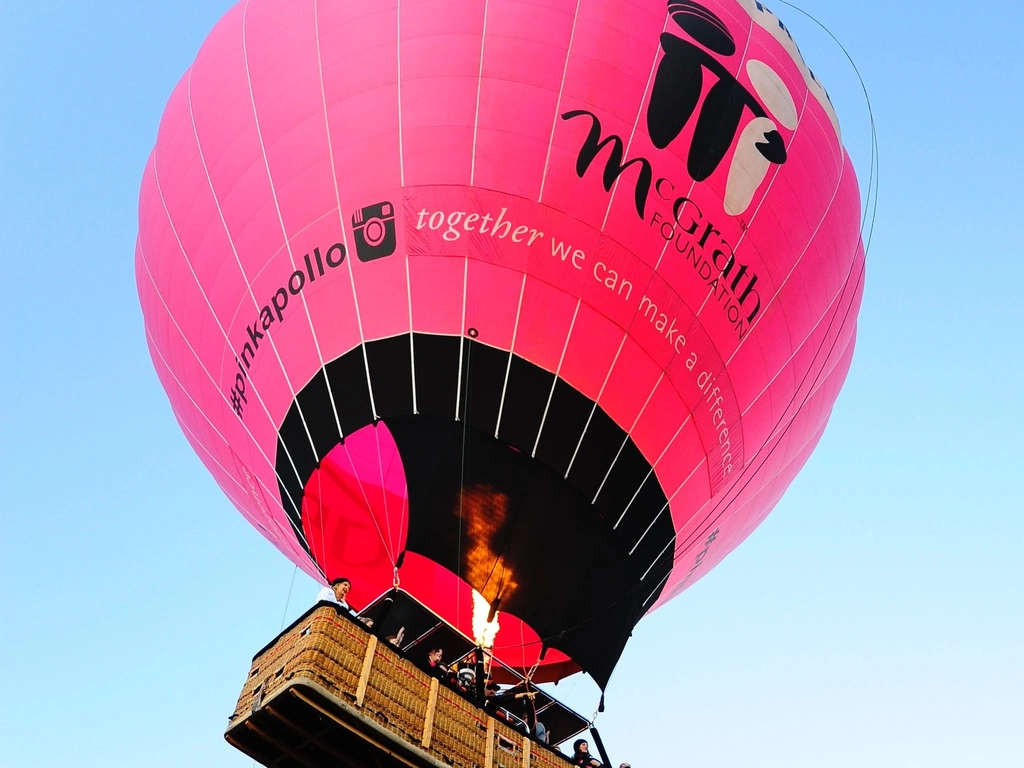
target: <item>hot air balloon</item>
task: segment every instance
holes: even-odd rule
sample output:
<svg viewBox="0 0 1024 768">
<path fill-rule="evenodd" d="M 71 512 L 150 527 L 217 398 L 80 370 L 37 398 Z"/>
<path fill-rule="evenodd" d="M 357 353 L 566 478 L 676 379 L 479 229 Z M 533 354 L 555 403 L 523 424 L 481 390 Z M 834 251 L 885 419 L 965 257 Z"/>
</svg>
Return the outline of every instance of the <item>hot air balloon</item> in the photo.
<svg viewBox="0 0 1024 768">
<path fill-rule="evenodd" d="M 244 0 L 220 19 L 169 99 L 142 181 L 136 259 L 137 282 L 152 359 L 185 436 L 237 509 L 288 558 L 319 581 L 348 575 L 357 606 L 398 585 L 454 628 L 472 636 L 473 596 L 501 620 L 493 657 L 540 682 L 584 670 L 604 689 L 637 620 L 691 586 L 743 541 L 774 507 L 820 439 L 851 362 L 864 273 L 858 185 L 831 102 L 779 18 L 754 0 L 389 0 Z"/>
</svg>

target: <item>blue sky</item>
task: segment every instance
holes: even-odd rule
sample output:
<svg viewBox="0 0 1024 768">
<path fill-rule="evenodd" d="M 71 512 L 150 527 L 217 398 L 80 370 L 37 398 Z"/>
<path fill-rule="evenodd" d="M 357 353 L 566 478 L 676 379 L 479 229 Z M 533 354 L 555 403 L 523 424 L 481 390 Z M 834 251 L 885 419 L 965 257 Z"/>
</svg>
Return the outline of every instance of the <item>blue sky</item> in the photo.
<svg viewBox="0 0 1024 768">
<path fill-rule="evenodd" d="M 879 141 L 880 193 L 854 365 L 820 448 L 767 522 L 711 575 L 639 626 L 609 687 L 607 711 L 597 721 L 614 760 L 645 766 L 923 767 L 1024 765 L 1024 513 L 1021 385 L 1024 350 L 1019 184 L 1024 175 L 1023 12 L 1019 3 L 806 2 L 802 6 L 830 27 L 855 58 L 870 92 Z M 250 766 L 221 737 L 252 655 L 313 600 L 314 586 L 244 522 L 208 476 L 175 424 L 147 354 L 132 272 L 138 186 L 164 102 L 214 22 L 228 7 L 227 1 L 67 2 L 6 3 L 0 18 L 0 139 L 0 250 L 3 260 L 0 402 L 3 460 L 0 529 L 0 657 L 6 662 L 0 720 L 0 766 Z M 787 23 L 838 107 L 848 146 L 865 182 L 871 153 L 866 111 L 855 76 L 829 40 L 778 1 L 771 6 Z M 592 684 L 569 679 L 555 690 L 589 716 L 597 702 Z"/>
</svg>

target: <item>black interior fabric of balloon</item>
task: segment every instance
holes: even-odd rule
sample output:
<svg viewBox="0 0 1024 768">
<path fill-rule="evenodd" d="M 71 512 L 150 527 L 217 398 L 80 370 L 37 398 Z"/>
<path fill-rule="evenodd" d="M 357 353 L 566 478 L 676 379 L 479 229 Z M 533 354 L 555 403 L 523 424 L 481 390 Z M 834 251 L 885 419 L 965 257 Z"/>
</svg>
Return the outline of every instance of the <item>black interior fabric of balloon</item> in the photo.
<svg viewBox="0 0 1024 768">
<path fill-rule="evenodd" d="M 302 531 L 299 510 L 288 500 L 301 500 L 305 484 L 317 465 L 309 437 L 323 456 L 338 442 L 334 408 L 346 434 L 374 422 L 366 380 L 373 382 L 374 406 L 396 441 L 405 469 L 409 500 L 408 550 L 429 558 L 460 576 L 489 601 L 527 622 L 549 645 L 566 653 L 604 687 L 635 624 L 660 595 L 660 587 L 672 566 L 674 530 L 665 495 L 649 465 L 623 430 L 592 401 L 546 371 L 515 355 L 460 337 L 414 335 L 412 348 L 408 335 L 366 343 L 365 359 L 361 347 L 330 363 L 297 396 L 279 432 L 277 465 L 285 507 L 297 531 Z M 410 358 L 414 351 L 417 412 L 414 416 Z M 307 436 L 311 422 L 319 426 Z"/>
</svg>

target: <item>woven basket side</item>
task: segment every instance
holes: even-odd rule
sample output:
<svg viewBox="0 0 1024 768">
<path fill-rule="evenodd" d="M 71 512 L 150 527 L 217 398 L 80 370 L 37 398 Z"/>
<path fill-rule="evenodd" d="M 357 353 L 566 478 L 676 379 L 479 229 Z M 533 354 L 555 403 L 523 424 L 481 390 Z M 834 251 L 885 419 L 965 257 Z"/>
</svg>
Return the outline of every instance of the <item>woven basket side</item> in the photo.
<svg viewBox="0 0 1024 768">
<path fill-rule="evenodd" d="M 231 720 L 250 712 L 255 698 L 265 699 L 297 675 L 305 676 L 337 692 L 346 693 L 349 699 L 353 698 L 369 636 L 350 622 L 339 617 L 331 606 L 322 606 L 314 611 L 300 624 L 281 636 L 269 647 L 254 659 Z"/>
<path fill-rule="evenodd" d="M 303 629 L 309 626 L 309 620 L 294 631 L 282 636 L 269 648 L 253 660 L 252 664 L 231 719 L 234 719 L 250 711 L 258 691 L 261 698 L 266 695 L 265 688 L 283 669 L 287 662 L 296 652 L 296 647 L 301 640 Z"/>
<path fill-rule="evenodd" d="M 471 768 L 484 765 L 485 760 L 487 732 L 486 718 L 480 710 L 454 693 L 442 688 L 439 692 L 433 730 L 432 752 L 440 759 L 457 768 Z"/>
<path fill-rule="evenodd" d="M 493 755 L 495 768 L 523 768 L 523 752 L 522 748 L 523 734 L 517 731 L 498 718 L 495 718 L 495 727 Z"/>
<path fill-rule="evenodd" d="M 430 686 L 429 677 L 409 662 L 378 644 L 363 702 L 364 708 L 375 716 L 378 721 L 410 741 L 419 742 L 423 732 L 427 702 Z"/>
<path fill-rule="evenodd" d="M 531 768 L 565 768 L 569 763 L 568 758 L 562 757 L 553 753 L 546 748 L 534 745 L 533 749 L 531 749 Z"/>
</svg>

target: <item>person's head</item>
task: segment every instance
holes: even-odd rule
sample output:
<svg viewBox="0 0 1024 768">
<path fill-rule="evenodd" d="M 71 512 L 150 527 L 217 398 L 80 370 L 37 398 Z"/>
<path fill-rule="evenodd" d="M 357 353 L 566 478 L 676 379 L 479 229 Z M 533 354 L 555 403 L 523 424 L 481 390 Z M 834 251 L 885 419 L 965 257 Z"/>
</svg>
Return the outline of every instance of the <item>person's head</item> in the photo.
<svg viewBox="0 0 1024 768">
<path fill-rule="evenodd" d="M 631 768 L 630 764 L 626 763 L 621 763 L 619 767 L 620 768 Z"/>
<path fill-rule="evenodd" d="M 435 666 L 441 663 L 443 656 L 443 649 L 440 647 L 433 647 L 428 651 L 427 658 L 429 663 L 433 666 Z"/>
<path fill-rule="evenodd" d="M 344 577 L 339 577 L 332 580 L 331 585 L 332 590 L 336 598 L 340 601 L 344 601 L 351 588 L 351 583 L 349 579 Z"/>
<path fill-rule="evenodd" d="M 574 752 L 578 754 L 587 754 L 589 751 L 589 746 L 587 741 L 583 739 L 578 739 L 574 744 Z"/>
<path fill-rule="evenodd" d="M 499 692 L 499 688 L 498 684 L 490 680 L 485 687 L 488 695 L 494 695 Z"/>
</svg>

